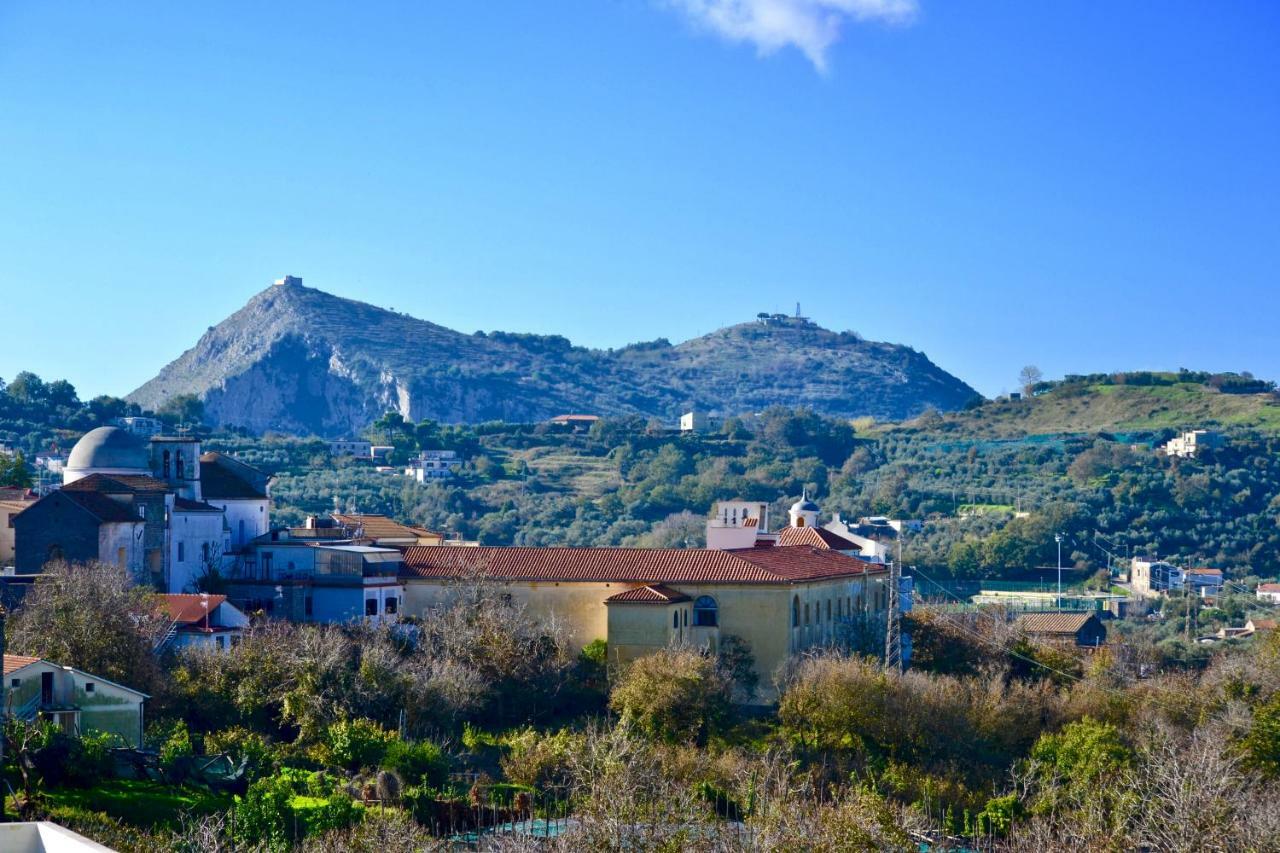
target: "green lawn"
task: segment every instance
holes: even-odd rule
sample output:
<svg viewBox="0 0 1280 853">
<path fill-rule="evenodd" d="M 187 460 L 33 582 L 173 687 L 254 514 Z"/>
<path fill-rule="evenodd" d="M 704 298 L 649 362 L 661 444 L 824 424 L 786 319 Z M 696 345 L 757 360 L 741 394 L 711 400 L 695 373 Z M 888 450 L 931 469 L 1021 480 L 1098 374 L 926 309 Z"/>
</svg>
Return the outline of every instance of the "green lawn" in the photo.
<svg viewBox="0 0 1280 853">
<path fill-rule="evenodd" d="M 201 814 L 224 810 L 232 805 L 232 797 L 228 794 L 216 794 L 199 788 L 183 787 L 148 781 L 126 780 L 108 780 L 91 789 L 62 788 L 45 791 L 51 811 L 102 812 L 126 824 L 144 828 L 163 826 L 172 828 L 177 826 L 181 814 L 185 812 Z"/>
</svg>

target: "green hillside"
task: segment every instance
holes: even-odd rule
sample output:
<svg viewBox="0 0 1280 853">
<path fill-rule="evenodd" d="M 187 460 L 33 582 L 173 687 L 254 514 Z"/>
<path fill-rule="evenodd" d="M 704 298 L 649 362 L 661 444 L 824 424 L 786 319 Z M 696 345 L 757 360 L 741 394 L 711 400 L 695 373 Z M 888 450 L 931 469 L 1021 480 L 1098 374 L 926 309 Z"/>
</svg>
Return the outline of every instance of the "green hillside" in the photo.
<svg viewBox="0 0 1280 853">
<path fill-rule="evenodd" d="M 926 415 L 922 424 L 931 429 L 977 437 L 1013 437 L 1030 435 L 1120 433 L 1242 428 L 1280 433 L 1280 400 L 1273 392 L 1233 393 L 1211 385 L 1202 374 L 1159 373 L 1155 374 L 1129 374 L 1152 384 L 1123 384 L 1112 381 L 1083 380 L 1047 383 L 1031 397 L 1019 400 L 999 399 L 936 419 Z M 922 421 L 886 425 L 886 429 L 921 427 Z"/>
</svg>

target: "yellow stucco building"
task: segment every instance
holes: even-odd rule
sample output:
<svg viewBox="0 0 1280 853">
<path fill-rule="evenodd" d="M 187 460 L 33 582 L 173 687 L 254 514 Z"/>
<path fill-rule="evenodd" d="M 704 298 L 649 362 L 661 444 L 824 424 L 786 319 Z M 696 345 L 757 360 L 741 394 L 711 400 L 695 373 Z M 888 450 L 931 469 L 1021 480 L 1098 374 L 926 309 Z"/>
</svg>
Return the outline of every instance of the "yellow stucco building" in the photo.
<svg viewBox="0 0 1280 853">
<path fill-rule="evenodd" d="M 790 655 L 818 646 L 837 644 L 854 627 L 882 625 L 888 597 L 886 567 L 850 556 L 856 545 L 815 539 L 814 544 L 788 545 L 771 536 L 753 547 L 732 549 L 675 549 L 484 547 L 471 548 L 413 547 L 406 549 L 402 574 L 406 615 L 418 615 L 449 600 L 460 577 L 484 577 L 501 586 L 503 593 L 538 617 L 553 618 L 567 628 L 578 647 L 605 638 L 611 661 L 622 663 L 672 644 L 686 644 L 716 652 L 723 637 L 734 636 L 749 644 L 761 683 L 761 700 L 773 700 L 772 675 Z"/>
</svg>

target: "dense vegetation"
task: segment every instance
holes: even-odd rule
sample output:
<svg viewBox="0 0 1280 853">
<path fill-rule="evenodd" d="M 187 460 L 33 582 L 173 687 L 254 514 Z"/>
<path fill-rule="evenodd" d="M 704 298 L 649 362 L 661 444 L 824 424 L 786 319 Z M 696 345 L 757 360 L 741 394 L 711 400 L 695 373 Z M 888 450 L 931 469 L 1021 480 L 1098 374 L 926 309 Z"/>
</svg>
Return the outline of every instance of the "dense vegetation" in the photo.
<svg viewBox="0 0 1280 853">
<path fill-rule="evenodd" d="M 735 661 L 677 647 L 609 672 L 603 643 L 573 655 L 554 624 L 537 620 L 479 581 L 460 581 L 448 603 L 397 630 L 257 621 L 229 652 L 189 649 L 157 660 L 147 735 L 159 758 L 142 780 L 123 775 L 108 738 L 74 738 L 48 727 L 11 723 L 6 730 L 7 774 L 26 817 L 47 815 L 123 851 L 450 849 L 447 837 L 528 820 L 559 820 L 557 838 L 529 837 L 529 830 L 474 837 L 480 849 L 606 850 L 911 849 L 924 840 L 941 849 L 1280 849 L 1275 803 L 1280 794 L 1280 631 L 1223 645 L 1210 657 L 1188 662 L 1162 657 L 1140 625 L 1091 655 L 1032 642 L 993 612 L 961 619 L 929 609 L 913 620 L 919 664 L 903 675 L 836 648 L 799 659 L 775 675 L 781 698 L 775 709 L 744 710 Z M 62 661 L 119 673 L 137 667 L 133 645 L 147 642 L 148 603 L 118 569 L 57 566 L 13 619 L 13 647 L 17 652 L 43 652 L 47 624 L 87 625 L 105 594 L 140 626 L 130 642 L 127 619 L 116 620 L 108 641 L 78 627 L 57 641 Z M 198 771 L 213 755 L 227 755 L 244 775 L 212 780 Z"/>
</svg>

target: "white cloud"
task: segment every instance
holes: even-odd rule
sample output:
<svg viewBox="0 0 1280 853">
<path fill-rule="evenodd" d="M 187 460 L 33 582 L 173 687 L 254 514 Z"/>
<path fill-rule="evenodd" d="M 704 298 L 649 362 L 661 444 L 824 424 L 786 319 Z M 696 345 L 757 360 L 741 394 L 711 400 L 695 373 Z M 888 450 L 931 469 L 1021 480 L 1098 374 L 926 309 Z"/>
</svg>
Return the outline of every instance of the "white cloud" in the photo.
<svg viewBox="0 0 1280 853">
<path fill-rule="evenodd" d="M 732 41 L 753 43 L 761 55 L 767 55 L 789 45 L 801 50 L 819 71 L 827 70 L 827 50 L 839 39 L 841 28 L 847 22 L 876 21 L 893 24 L 911 23 L 918 11 L 918 0 L 666 0 L 666 4 L 680 11 L 696 24 Z"/>
</svg>

